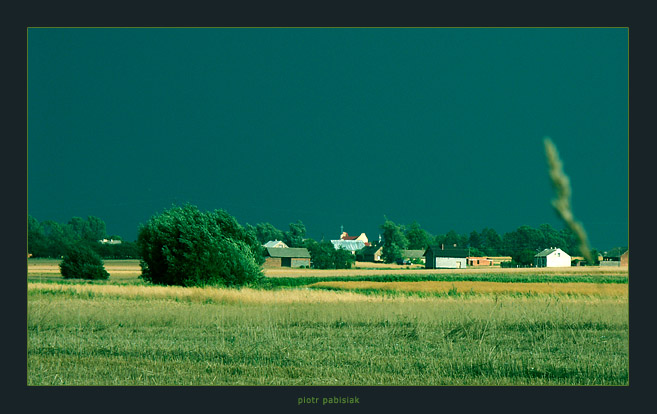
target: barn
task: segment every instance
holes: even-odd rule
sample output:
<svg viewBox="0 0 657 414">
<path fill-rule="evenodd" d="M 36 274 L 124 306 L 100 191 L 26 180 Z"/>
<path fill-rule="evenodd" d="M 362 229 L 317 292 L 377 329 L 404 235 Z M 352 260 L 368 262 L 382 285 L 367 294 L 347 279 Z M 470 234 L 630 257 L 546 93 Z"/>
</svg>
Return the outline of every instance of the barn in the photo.
<svg viewBox="0 0 657 414">
<path fill-rule="evenodd" d="M 569 255 L 559 248 L 552 247 L 552 248 L 545 249 L 534 256 L 534 267 L 571 267 L 571 256 Z"/>
<path fill-rule="evenodd" d="M 467 268 L 467 263 L 468 251 L 465 249 L 452 248 L 444 249 L 444 246 L 433 245 L 428 247 L 424 254 L 426 261 L 425 268 L 430 269 L 451 268 L 449 269 Z"/>
<path fill-rule="evenodd" d="M 401 252 L 403 259 L 415 260 L 418 259 L 422 261 L 423 262 L 425 262 L 425 258 L 424 255 L 425 251 L 423 250 L 402 250 Z"/>
<path fill-rule="evenodd" d="M 265 249 L 265 260 L 264 267 L 290 267 L 294 268 L 305 267 L 310 267 L 310 254 L 306 248 L 283 248 L 269 247 Z"/>
<path fill-rule="evenodd" d="M 617 247 L 612 249 L 604 254 L 603 255 L 603 259 L 600 263 L 600 266 L 627 267 L 628 267 L 629 263 L 629 250 L 624 248 Z"/>
</svg>

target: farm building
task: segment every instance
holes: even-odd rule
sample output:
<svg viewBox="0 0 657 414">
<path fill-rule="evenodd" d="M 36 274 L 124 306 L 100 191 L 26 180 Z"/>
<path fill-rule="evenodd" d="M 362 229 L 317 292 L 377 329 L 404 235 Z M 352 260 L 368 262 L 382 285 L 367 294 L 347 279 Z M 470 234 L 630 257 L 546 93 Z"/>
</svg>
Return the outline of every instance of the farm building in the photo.
<svg viewBox="0 0 657 414">
<path fill-rule="evenodd" d="M 513 257 L 509 256 L 487 256 L 487 259 L 491 261 L 492 262 L 492 266 L 501 266 L 502 261 L 503 262 L 511 262 Z"/>
<path fill-rule="evenodd" d="M 402 258 L 405 259 L 411 259 L 409 260 L 419 259 L 423 261 L 424 262 L 426 262 L 424 255 L 425 251 L 423 250 L 403 250 L 401 252 L 402 254 Z"/>
<path fill-rule="evenodd" d="M 629 250 L 622 248 L 615 248 L 603 254 L 603 258 L 600 262 L 600 266 L 619 267 L 629 267 Z"/>
<path fill-rule="evenodd" d="M 468 251 L 465 249 L 452 248 L 444 249 L 444 246 L 433 245 L 428 247 L 424 254 L 426 260 L 425 267 L 429 269 L 450 268 L 467 268 L 467 261 Z"/>
<path fill-rule="evenodd" d="M 493 260 L 488 259 L 487 257 L 467 257 L 468 265 L 469 266 L 492 266 L 493 264 Z"/>
<path fill-rule="evenodd" d="M 336 250 L 342 248 L 349 251 L 353 254 L 357 251 L 365 247 L 365 242 L 358 240 L 344 240 L 331 240 L 331 242 L 334 246 Z"/>
<path fill-rule="evenodd" d="M 369 241 L 365 233 L 362 233 L 358 236 L 351 236 L 346 232 L 343 231 L 340 237 L 340 240 L 355 240 L 362 241 L 368 246 L 370 245 Z"/>
<path fill-rule="evenodd" d="M 534 256 L 534 267 L 571 267 L 571 256 L 569 255 L 559 248 L 549 248 L 545 249 Z"/>
<path fill-rule="evenodd" d="M 274 241 L 269 241 L 263 245 L 264 247 L 281 248 L 288 248 L 288 247 L 285 243 L 281 241 L 276 240 Z"/>
<path fill-rule="evenodd" d="M 590 266 L 590 265 L 584 256 L 571 256 L 571 266 L 575 266 L 579 267 L 586 266 Z M 603 257 L 602 255 L 598 255 L 596 259 L 598 263 L 603 261 Z"/>
<path fill-rule="evenodd" d="M 265 249 L 265 260 L 264 267 L 287 267 L 298 268 L 303 266 L 310 267 L 310 254 L 306 248 L 291 248 L 269 247 Z"/>
<path fill-rule="evenodd" d="M 383 246 L 378 245 L 376 246 L 366 246 L 360 250 L 357 256 L 359 261 L 372 262 L 382 262 L 382 254 Z"/>
</svg>

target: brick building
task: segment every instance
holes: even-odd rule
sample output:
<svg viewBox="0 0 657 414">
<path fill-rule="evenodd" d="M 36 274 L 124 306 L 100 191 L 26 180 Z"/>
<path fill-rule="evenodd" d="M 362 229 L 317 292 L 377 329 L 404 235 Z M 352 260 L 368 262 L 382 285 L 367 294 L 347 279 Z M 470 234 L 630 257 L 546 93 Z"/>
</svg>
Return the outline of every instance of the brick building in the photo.
<svg viewBox="0 0 657 414">
<path fill-rule="evenodd" d="M 310 254 L 306 248 L 278 248 L 270 247 L 265 249 L 265 262 L 263 266 L 271 268 L 274 267 L 290 267 L 294 268 L 305 267 L 310 267 Z"/>
</svg>

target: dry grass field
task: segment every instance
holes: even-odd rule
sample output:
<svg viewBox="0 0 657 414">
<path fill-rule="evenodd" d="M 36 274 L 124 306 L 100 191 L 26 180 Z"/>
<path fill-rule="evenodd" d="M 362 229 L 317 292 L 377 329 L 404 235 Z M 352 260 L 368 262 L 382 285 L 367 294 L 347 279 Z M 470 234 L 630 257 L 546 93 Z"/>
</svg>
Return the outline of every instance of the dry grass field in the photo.
<svg viewBox="0 0 657 414">
<path fill-rule="evenodd" d="M 550 275 L 609 275 L 628 276 L 628 268 L 620 268 L 582 267 L 558 268 L 523 268 L 475 267 L 463 269 L 426 269 L 421 265 L 405 266 L 357 262 L 355 268 L 334 270 L 279 268 L 264 268 L 264 274 L 268 277 L 320 277 L 353 276 L 392 275 L 402 274 L 406 275 L 461 274 L 469 275 L 514 274 Z M 59 269 L 59 259 L 27 259 L 28 281 L 53 281 L 62 280 Z M 125 282 L 136 281 L 141 273 L 138 260 L 104 260 L 106 270 L 110 273 L 110 280 L 117 282 Z"/>
<path fill-rule="evenodd" d="M 28 281 L 55 281 L 64 280 L 61 275 L 59 266 L 60 260 L 56 259 L 33 259 L 31 258 L 27 260 L 27 269 Z M 139 260 L 104 260 L 105 268 L 110 275 L 110 279 L 117 282 L 124 281 L 128 282 L 137 280 L 141 273 L 139 264 Z"/>
<path fill-rule="evenodd" d="M 138 260 L 105 260 L 105 266 L 111 277 L 104 281 L 64 280 L 59 273 L 58 260 L 27 259 L 28 348 L 27 369 L 28 385 L 628 385 L 629 381 L 628 269 L 588 268 L 538 269 L 471 268 L 459 270 L 433 270 L 392 265 L 385 268 L 337 270 L 290 269 L 265 269 L 265 284 L 241 288 L 156 286 L 141 281 Z M 427 280 L 422 275 L 435 275 L 438 280 Z"/>
<path fill-rule="evenodd" d="M 316 282 L 307 287 L 313 287 L 360 291 L 366 290 L 373 291 L 391 291 L 437 293 L 492 294 L 568 295 L 596 296 L 607 297 L 628 297 L 628 284 L 561 283 L 514 283 L 479 281 L 428 281 L 404 282 L 340 281 Z"/>
</svg>

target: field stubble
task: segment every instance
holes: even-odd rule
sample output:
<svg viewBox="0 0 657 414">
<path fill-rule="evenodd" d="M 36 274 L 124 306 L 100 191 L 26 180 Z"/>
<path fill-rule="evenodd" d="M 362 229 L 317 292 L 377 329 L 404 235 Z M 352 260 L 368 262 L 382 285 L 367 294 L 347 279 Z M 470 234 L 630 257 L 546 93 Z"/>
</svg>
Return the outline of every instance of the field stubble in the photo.
<svg viewBox="0 0 657 414">
<path fill-rule="evenodd" d="M 509 297 L 475 296 L 467 298 L 439 297 L 394 297 L 365 295 L 352 292 L 317 291 L 297 288 L 272 291 L 249 289 L 206 289 L 97 285 L 71 285 L 28 283 L 28 385 L 624 385 L 628 384 L 628 297 Z"/>
</svg>

